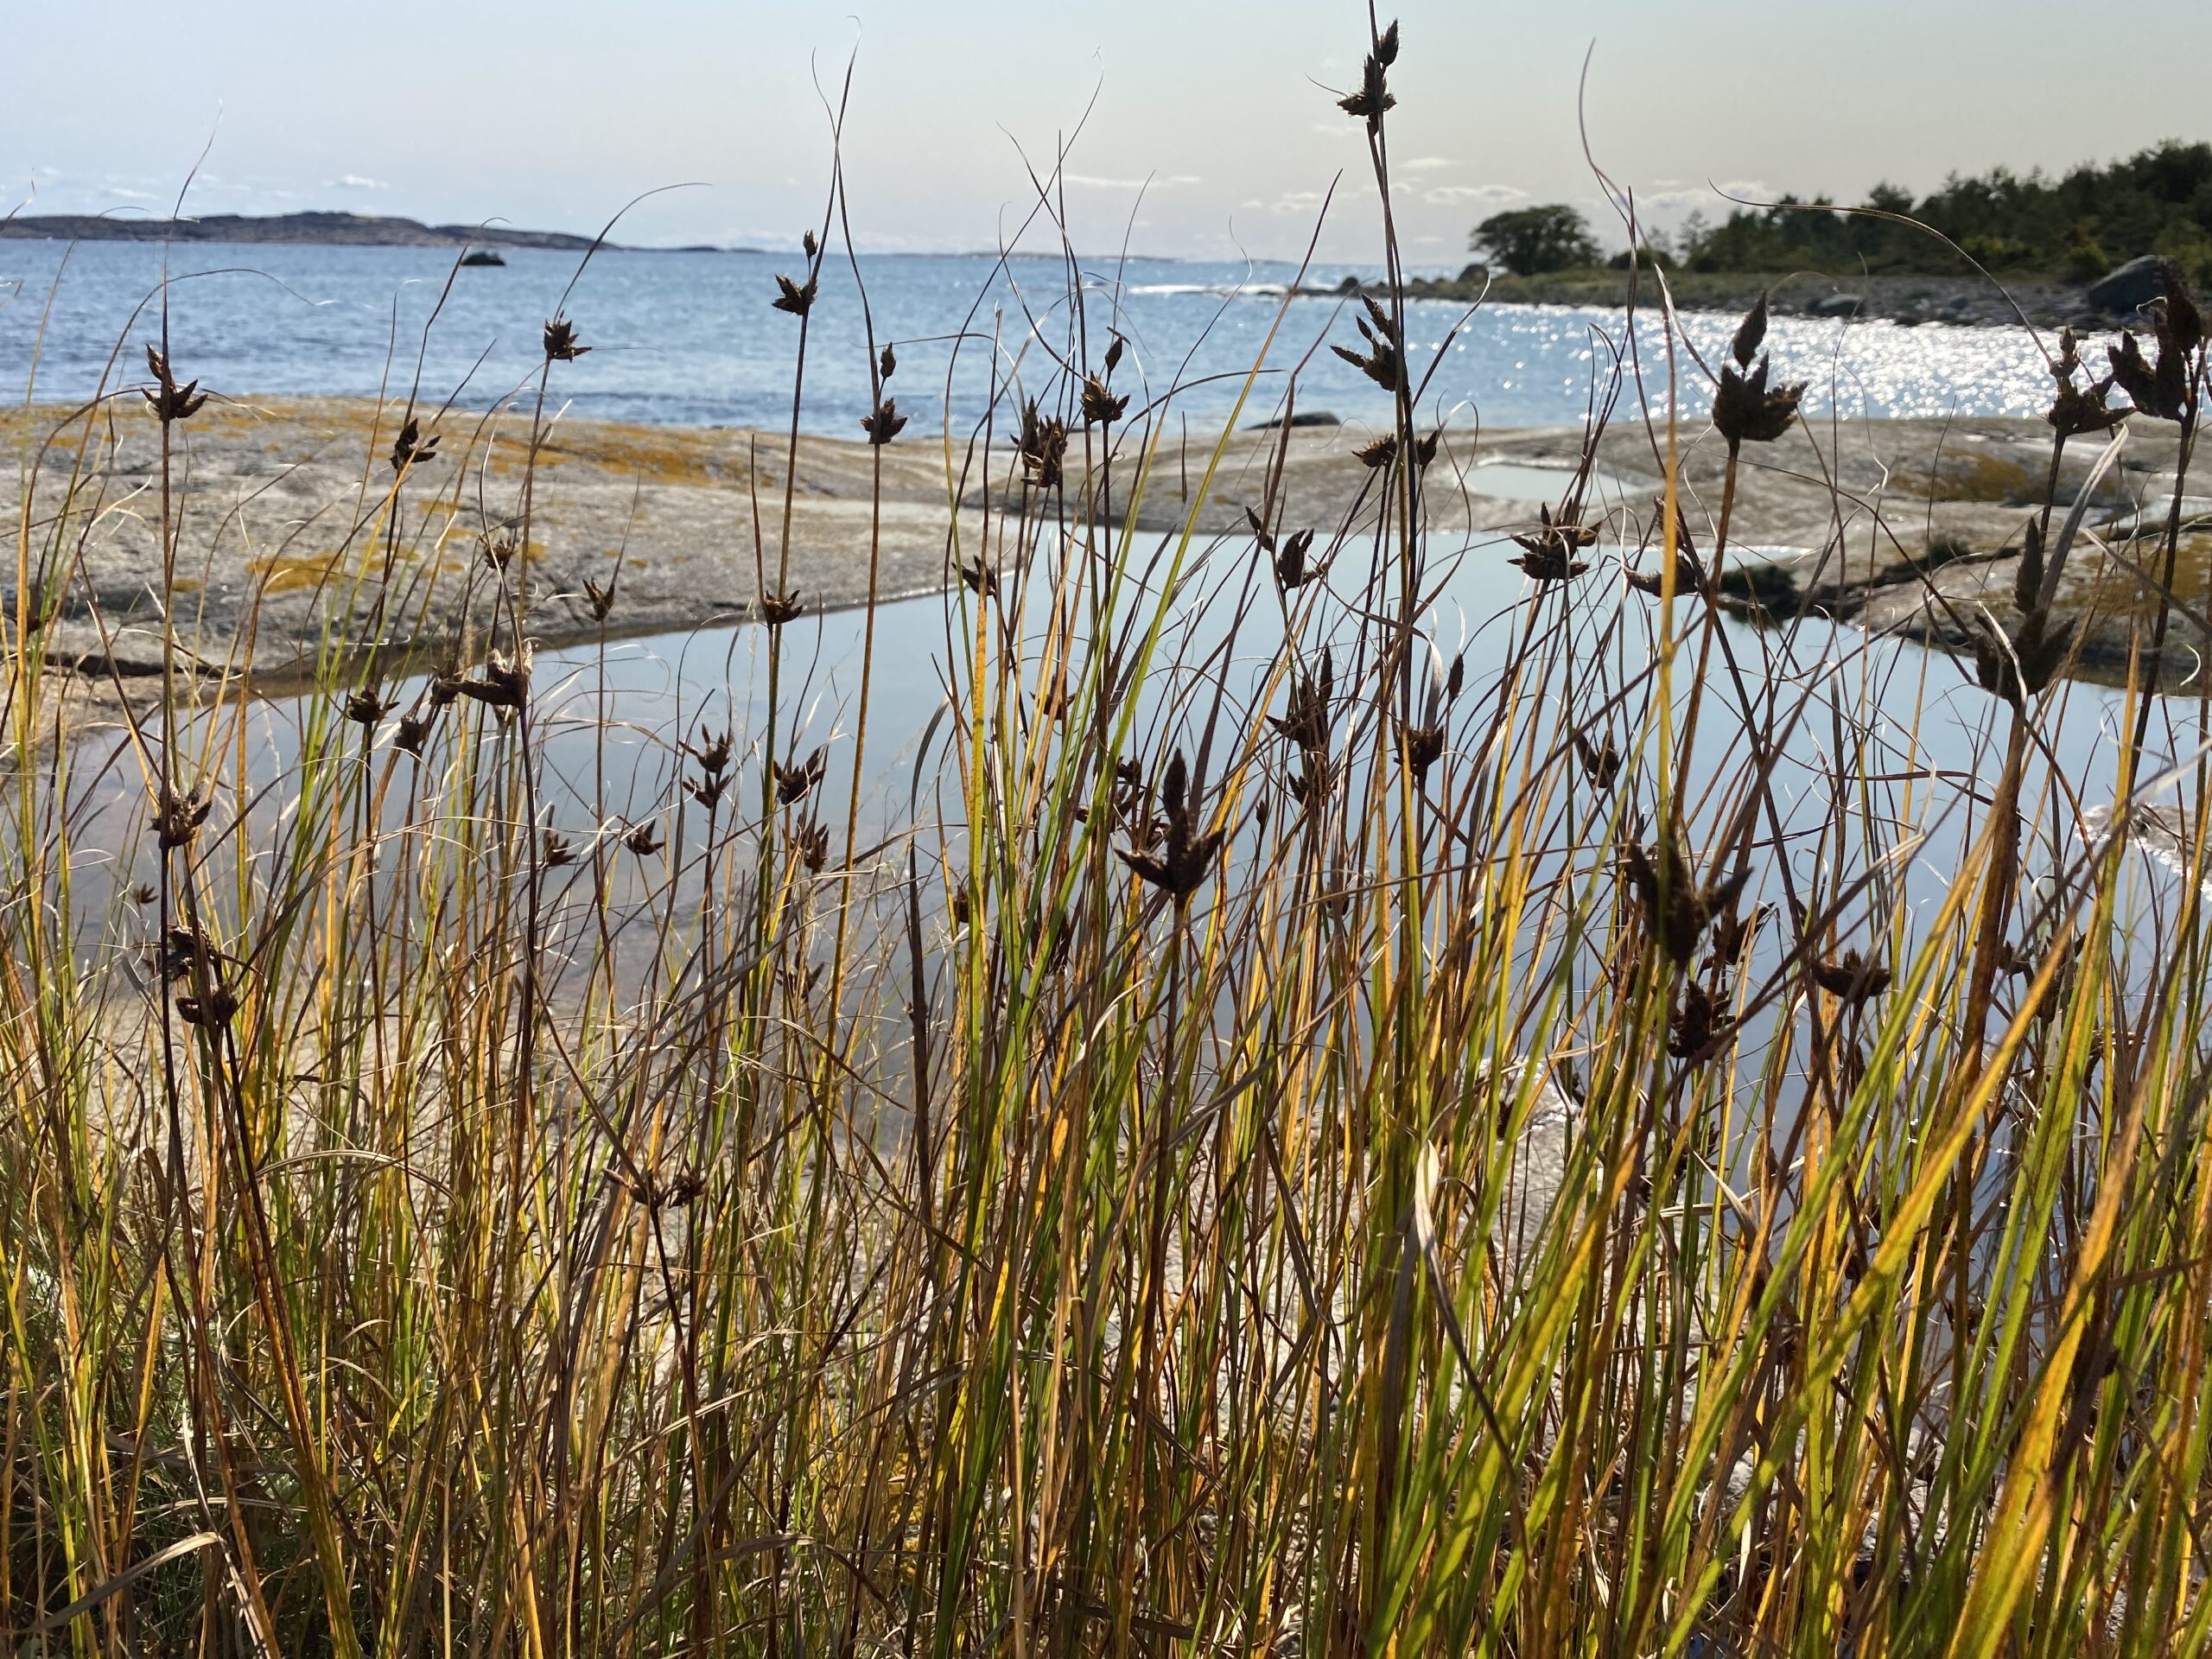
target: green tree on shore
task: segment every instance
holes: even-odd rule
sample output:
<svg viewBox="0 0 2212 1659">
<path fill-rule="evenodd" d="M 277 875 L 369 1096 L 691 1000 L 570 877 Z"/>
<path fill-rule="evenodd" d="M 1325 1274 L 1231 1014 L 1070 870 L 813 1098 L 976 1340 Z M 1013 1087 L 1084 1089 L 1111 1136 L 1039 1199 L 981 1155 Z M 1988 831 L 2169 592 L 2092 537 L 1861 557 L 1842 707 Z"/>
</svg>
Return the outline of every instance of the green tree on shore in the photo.
<svg viewBox="0 0 2212 1659">
<path fill-rule="evenodd" d="M 1600 250 L 1582 213 L 1567 204 L 1547 204 L 1503 212 L 1482 221 L 1471 233 L 1471 250 L 1517 275 L 1533 275 L 1594 265 L 1600 262 Z"/>
<path fill-rule="evenodd" d="M 2212 281 L 2212 143 L 2169 141 L 2102 167 L 2085 164 L 2056 177 L 1999 168 L 1980 175 L 1951 175 L 1939 189 L 1918 200 L 1894 183 L 1876 186 L 1863 205 L 1940 232 L 1986 268 L 2050 273 L 2087 281 L 2124 261 L 2152 251 L 2176 258 L 2197 282 Z M 1693 270 L 1780 270 L 1798 268 L 1949 273 L 1963 269 L 1955 253 L 1916 226 L 1891 218 L 1842 212 L 1828 199 L 1785 196 L 1770 208 L 1738 208 L 1717 226 L 1687 229 L 1681 240 L 1683 260 Z"/>
</svg>

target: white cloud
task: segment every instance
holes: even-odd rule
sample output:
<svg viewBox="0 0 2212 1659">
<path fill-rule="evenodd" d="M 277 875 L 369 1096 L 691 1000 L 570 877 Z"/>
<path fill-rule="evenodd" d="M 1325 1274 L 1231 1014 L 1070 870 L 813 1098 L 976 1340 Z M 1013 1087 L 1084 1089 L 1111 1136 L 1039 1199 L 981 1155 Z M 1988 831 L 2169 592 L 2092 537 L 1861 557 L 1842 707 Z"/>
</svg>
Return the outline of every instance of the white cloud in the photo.
<svg viewBox="0 0 2212 1659">
<path fill-rule="evenodd" d="M 384 191 L 391 188 L 387 182 L 356 174 L 346 174 L 335 179 L 326 181 L 326 188 L 371 191 Z"/>
<path fill-rule="evenodd" d="M 1319 208 L 1327 199 L 1327 193 L 1313 190 L 1285 192 L 1272 206 L 1270 212 L 1284 214 L 1309 214 Z"/>
<path fill-rule="evenodd" d="M 1474 204 L 1504 206 L 1528 199 L 1528 192 L 1515 187 L 1499 184 L 1475 186 L 1444 185 L 1432 187 L 1424 193 L 1423 200 L 1429 203 L 1442 206 L 1459 206 Z"/>
<path fill-rule="evenodd" d="M 1449 159 L 1434 156 L 1423 156 L 1412 159 L 1401 164 L 1406 169 L 1414 171 L 1432 171 L 1451 168 L 1459 164 Z"/>
<path fill-rule="evenodd" d="M 1675 187 L 1634 193 L 1638 209 L 1668 209 L 1700 207 L 1709 213 L 1718 208 L 1725 211 L 1732 205 L 1721 200 L 1726 195 L 1759 200 L 1772 200 L 1773 189 L 1763 181 L 1753 180 L 1731 180 L 1716 185 L 1702 184 L 1681 188 L 1673 181 L 1660 181 L 1660 184 Z"/>
<path fill-rule="evenodd" d="M 1201 181 L 1198 175 L 1177 175 L 1144 179 L 1121 179 L 1080 174 L 1069 173 L 1062 175 L 1067 184 L 1083 188 L 1118 190 L 1157 189 L 1193 185 Z"/>
</svg>

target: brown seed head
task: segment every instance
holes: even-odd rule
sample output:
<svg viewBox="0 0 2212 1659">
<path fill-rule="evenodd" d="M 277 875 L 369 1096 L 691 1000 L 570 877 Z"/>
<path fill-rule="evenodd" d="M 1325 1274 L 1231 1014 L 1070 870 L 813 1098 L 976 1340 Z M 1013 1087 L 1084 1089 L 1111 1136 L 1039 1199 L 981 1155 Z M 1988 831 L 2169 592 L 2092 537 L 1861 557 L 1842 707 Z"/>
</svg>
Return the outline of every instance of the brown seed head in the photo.
<svg viewBox="0 0 2212 1659">
<path fill-rule="evenodd" d="M 1808 963 L 1808 970 L 1815 982 L 1852 1009 L 1860 1007 L 1888 988 L 1892 977 L 1890 969 L 1878 963 L 1863 959 L 1857 949 L 1850 949 L 1833 962 L 1815 958 Z"/>
<path fill-rule="evenodd" d="M 797 826 L 793 838 L 794 849 L 802 865 L 812 874 L 820 874 L 826 866 L 829 849 L 829 831 L 817 819 L 810 817 Z"/>
<path fill-rule="evenodd" d="M 565 318 L 557 316 L 545 322 L 543 336 L 543 354 L 549 361 L 572 361 L 593 348 L 578 343 L 573 322 Z"/>
<path fill-rule="evenodd" d="M 1763 357 L 1748 374 L 1740 374 L 1733 366 L 1723 365 L 1711 417 L 1713 427 L 1720 432 L 1733 453 L 1745 442 L 1771 442 L 1782 437 L 1795 420 L 1806 385 L 1802 383 L 1768 387 L 1770 362 Z"/>
<path fill-rule="evenodd" d="M 1749 371 L 1764 340 L 1768 327 L 1769 311 L 1767 292 L 1763 289 L 1753 306 L 1745 317 L 1732 341 L 1731 350 L 1738 368 Z"/>
<path fill-rule="evenodd" d="M 1401 728 L 1401 740 L 1406 762 L 1414 774 L 1417 784 L 1425 783 L 1427 773 L 1445 753 L 1446 732 L 1442 725 L 1428 726 L 1407 726 Z"/>
<path fill-rule="evenodd" d="M 1612 735 L 1607 732 L 1601 747 L 1584 729 L 1577 728 L 1571 734 L 1578 760 L 1586 775 L 1601 791 L 1610 790 L 1618 775 L 1622 764 L 1622 756 Z"/>
<path fill-rule="evenodd" d="M 453 683 L 453 690 L 498 710 L 519 709 L 526 698 L 530 671 L 527 658 L 519 655 L 511 659 L 496 652 L 490 656 L 481 677 L 459 679 Z"/>
<path fill-rule="evenodd" d="M 211 1030 L 226 1026 L 238 1012 L 238 1001 L 236 993 L 220 981 L 216 981 L 209 988 L 205 998 L 181 995 L 175 1000 L 179 1018 L 188 1025 Z"/>
<path fill-rule="evenodd" d="M 727 734 L 715 736 L 702 726 L 697 743 L 681 746 L 700 768 L 701 777 L 683 779 L 683 786 L 687 792 L 711 810 L 717 804 L 728 782 L 728 770 L 731 756 L 731 737 Z"/>
<path fill-rule="evenodd" d="M 1281 717 L 1268 716 L 1275 731 L 1310 754 L 1326 752 L 1330 742 L 1330 717 L 1333 690 L 1333 668 L 1332 650 L 1325 645 L 1317 672 L 1311 676 L 1300 671 L 1294 672 L 1285 714 Z"/>
<path fill-rule="evenodd" d="M 154 816 L 158 848 L 166 850 L 188 846 L 211 813 L 213 802 L 212 792 L 203 797 L 196 789 L 181 796 L 164 789 Z"/>
<path fill-rule="evenodd" d="M 1398 389 L 1401 370 L 1401 357 L 1395 326 L 1387 311 L 1370 296 L 1363 293 L 1362 297 L 1369 315 L 1356 319 L 1356 326 L 1370 348 L 1363 353 L 1339 345 L 1332 345 L 1332 353 L 1358 369 L 1378 385 L 1395 392 Z"/>
<path fill-rule="evenodd" d="M 1367 121 L 1370 132 L 1379 129 L 1383 115 L 1396 103 L 1387 86 L 1387 62 L 1376 53 L 1370 53 L 1363 60 L 1360 86 L 1355 92 L 1338 100 L 1338 107 L 1349 115 Z M 1389 37 L 1394 57 L 1396 41 L 1395 33 Z"/>
<path fill-rule="evenodd" d="M 1116 397 L 1108 388 L 1103 380 L 1096 376 L 1085 379 L 1081 402 L 1082 414 L 1086 424 L 1107 426 L 1122 416 L 1129 400 L 1127 396 Z"/>
<path fill-rule="evenodd" d="M 1691 979 L 1684 983 L 1680 1000 L 1672 1017 L 1668 1046 L 1670 1056 L 1686 1059 L 1701 1054 L 1711 1043 L 1717 1028 L 1717 1010 L 1713 998 L 1701 983 Z"/>
<path fill-rule="evenodd" d="M 147 361 L 156 385 L 142 390 L 142 394 L 164 424 L 189 418 L 205 404 L 206 394 L 199 392 L 196 379 L 180 386 L 174 378 L 167 359 L 157 347 L 149 343 L 146 348 Z"/>
<path fill-rule="evenodd" d="M 1540 528 L 1532 534 L 1516 534 L 1512 538 L 1524 552 L 1510 561 L 1533 580 L 1546 584 L 1571 580 L 1587 571 L 1588 565 L 1573 556 L 1596 543 L 1598 528 L 1580 522 L 1579 509 L 1567 508 L 1555 519 L 1548 505 L 1540 505 Z"/>
<path fill-rule="evenodd" d="M 861 417 L 861 423 L 871 446 L 880 447 L 888 444 L 907 423 L 907 418 L 896 411 L 895 399 L 886 398 L 870 416 Z"/>
<path fill-rule="evenodd" d="M 1700 938 L 1714 918 L 1732 908 L 1750 878 L 1749 865 L 1740 865 L 1732 874 L 1700 891 L 1688 858 L 1670 836 L 1662 837 L 1651 854 L 1632 842 L 1622 849 L 1622 865 L 1650 931 L 1674 962 L 1687 963 L 1694 956 Z"/>
<path fill-rule="evenodd" d="M 1179 750 L 1171 760 L 1162 781 L 1161 802 L 1166 812 L 1160 852 L 1115 849 L 1121 861 L 1143 880 L 1167 893 L 1179 909 L 1209 874 L 1225 836 L 1224 829 L 1200 833 L 1195 803 L 1187 798 L 1188 780 L 1184 756 Z"/>
<path fill-rule="evenodd" d="M 422 464 L 435 459 L 441 435 L 434 434 L 425 440 L 421 437 L 418 420 L 411 416 L 405 423 L 395 442 L 390 458 L 391 466 L 396 474 L 404 474 L 410 467 Z"/>
<path fill-rule="evenodd" d="M 789 764 L 779 762 L 774 767 L 776 797 L 779 804 L 787 807 L 798 804 L 826 775 L 826 756 L 823 748 L 817 747 L 804 761 Z"/>
<path fill-rule="evenodd" d="M 1025 403 L 1021 429 L 1017 442 L 1017 452 L 1023 464 L 1026 483 L 1038 490 L 1049 490 L 1059 483 L 1067 441 L 1065 423 L 1057 416 L 1044 416 L 1035 398 Z"/>
<path fill-rule="evenodd" d="M 2124 332 L 2120 346 L 2107 348 L 2113 378 L 2129 397 L 2135 410 L 2159 419 L 2193 423 L 2195 418 L 2196 373 L 2204 333 L 2202 317 L 2193 302 L 2178 283 L 2171 283 L 2164 298 L 2151 302 L 2153 336 L 2157 349 L 2156 360 L 2145 360 L 2133 330 Z"/>
<path fill-rule="evenodd" d="M 776 278 L 779 293 L 772 302 L 773 308 L 799 317 L 807 315 L 817 295 L 817 279 L 811 274 L 803 286 L 785 276 L 779 274 Z"/>
</svg>

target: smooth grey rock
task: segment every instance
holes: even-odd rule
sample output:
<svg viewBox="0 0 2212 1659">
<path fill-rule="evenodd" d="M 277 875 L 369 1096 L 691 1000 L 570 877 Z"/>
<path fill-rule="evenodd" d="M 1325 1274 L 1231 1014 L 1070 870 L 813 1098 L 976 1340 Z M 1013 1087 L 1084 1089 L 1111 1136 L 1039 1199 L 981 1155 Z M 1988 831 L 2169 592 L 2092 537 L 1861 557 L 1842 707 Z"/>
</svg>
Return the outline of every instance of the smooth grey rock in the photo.
<svg viewBox="0 0 2212 1659">
<path fill-rule="evenodd" d="M 1862 297 L 1855 294 L 1840 293 L 1813 301 L 1807 308 L 1808 315 L 1827 318 L 1847 318 L 1858 315 L 1865 306 Z"/>
<path fill-rule="evenodd" d="M 1340 417 L 1327 410 L 1298 411 L 1291 416 L 1287 423 L 1292 428 L 1335 427 L 1342 424 Z M 1255 423 L 1248 430 L 1276 430 L 1286 423 L 1280 416 Z"/>
<path fill-rule="evenodd" d="M 2164 295 L 2170 285 L 2178 285 L 2182 275 L 2173 261 L 2158 255 L 2145 255 L 2124 264 L 2089 286 L 2085 296 L 2090 307 L 2107 315 L 2126 315 Z"/>
</svg>

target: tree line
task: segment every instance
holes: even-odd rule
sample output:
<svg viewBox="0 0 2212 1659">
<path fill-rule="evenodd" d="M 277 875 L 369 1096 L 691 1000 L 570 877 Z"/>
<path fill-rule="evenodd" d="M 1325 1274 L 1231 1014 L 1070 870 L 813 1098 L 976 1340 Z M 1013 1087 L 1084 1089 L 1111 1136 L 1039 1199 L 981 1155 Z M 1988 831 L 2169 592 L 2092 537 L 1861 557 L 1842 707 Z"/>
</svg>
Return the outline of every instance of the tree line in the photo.
<svg viewBox="0 0 2212 1659">
<path fill-rule="evenodd" d="M 2082 164 L 2057 176 L 1999 167 L 1975 176 L 1955 174 L 1921 199 L 1893 182 L 1876 185 L 1856 213 L 1827 197 L 1784 196 L 1771 207 L 1736 208 L 1716 224 L 1694 213 L 1673 236 L 1653 235 L 1647 252 L 1671 264 L 1707 271 L 1778 271 L 1797 269 L 1943 273 L 1962 270 L 1963 262 L 1931 229 L 1987 269 L 2054 275 L 2087 283 L 2139 254 L 2156 253 L 2175 259 L 2198 283 L 2212 280 L 2212 143 L 2169 140 L 2107 165 Z M 1478 254 L 1517 275 L 1628 263 L 1625 251 L 1607 261 L 1584 214 L 1567 204 L 1542 204 L 1495 214 L 1474 228 L 1470 245 Z"/>
</svg>

